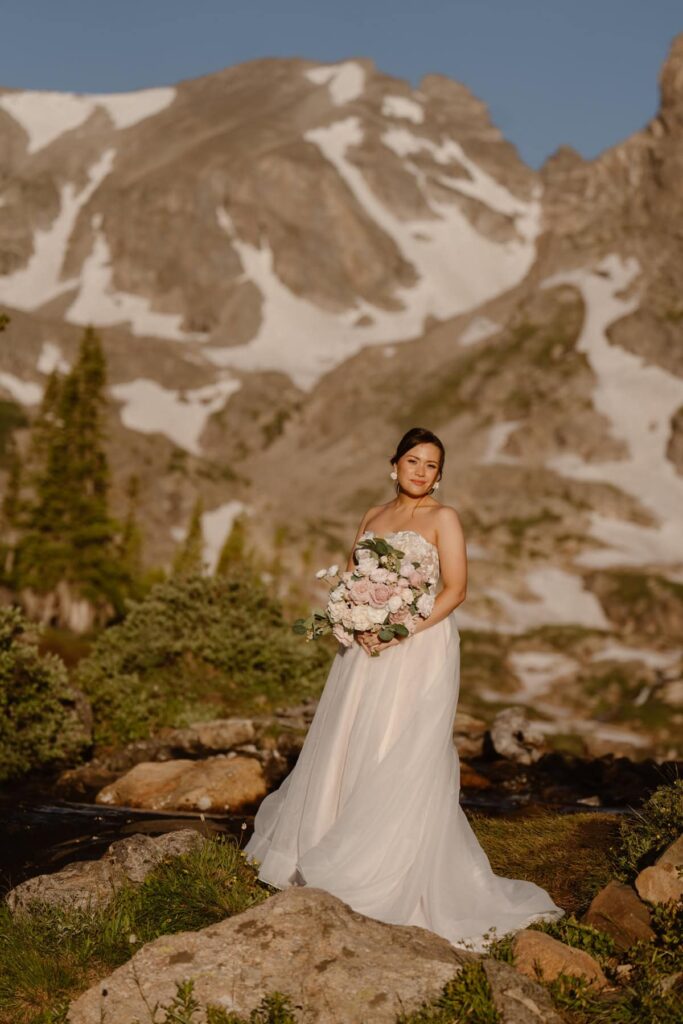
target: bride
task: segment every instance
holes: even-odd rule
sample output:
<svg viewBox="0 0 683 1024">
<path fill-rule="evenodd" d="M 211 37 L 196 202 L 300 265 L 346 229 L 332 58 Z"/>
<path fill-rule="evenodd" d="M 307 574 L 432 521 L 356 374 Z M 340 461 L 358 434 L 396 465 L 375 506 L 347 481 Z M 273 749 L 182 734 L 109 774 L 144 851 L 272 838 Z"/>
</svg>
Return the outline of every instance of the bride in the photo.
<svg viewBox="0 0 683 1024">
<path fill-rule="evenodd" d="M 457 512 L 431 497 L 442 475 L 445 455 L 443 443 L 429 430 L 414 427 L 402 437 L 391 460 L 397 493 L 393 501 L 368 509 L 359 525 L 347 567 L 353 569 L 357 545 L 365 536 L 381 536 L 429 569 L 433 609 L 411 635 L 382 643 L 373 633 L 360 634 L 350 647 L 339 646 L 297 764 L 279 788 L 262 801 L 244 854 L 259 865 L 259 878 L 279 889 L 302 884 L 326 889 L 362 914 L 390 923 L 420 925 L 448 939 L 452 944 L 482 951 L 488 938 L 523 928 L 533 920 L 559 918 L 564 912 L 536 883 L 496 876 L 459 803 L 460 768 L 451 733 L 459 694 L 460 638 L 452 611 L 465 599 L 467 578 L 466 544 Z"/>
</svg>

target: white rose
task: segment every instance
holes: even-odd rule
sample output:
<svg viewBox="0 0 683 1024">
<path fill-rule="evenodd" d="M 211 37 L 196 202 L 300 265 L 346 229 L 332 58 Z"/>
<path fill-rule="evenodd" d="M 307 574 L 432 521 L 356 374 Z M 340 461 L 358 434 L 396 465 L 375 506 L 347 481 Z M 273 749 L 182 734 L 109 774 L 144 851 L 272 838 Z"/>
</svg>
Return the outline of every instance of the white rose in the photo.
<svg viewBox="0 0 683 1024">
<path fill-rule="evenodd" d="M 353 620 L 353 627 L 355 630 L 364 631 L 369 630 L 373 624 L 373 622 L 367 605 L 356 605 L 353 610 L 352 614 Z"/>
<path fill-rule="evenodd" d="M 387 576 L 385 582 L 388 583 L 395 583 L 398 579 L 398 574 L 394 571 L 388 571 Z"/>
<path fill-rule="evenodd" d="M 319 569 L 315 574 L 315 577 L 319 579 L 323 578 L 326 574 L 327 570 L 323 569 Z"/>
<path fill-rule="evenodd" d="M 336 575 L 338 571 L 339 567 L 338 564 L 333 564 L 327 571 L 327 575 L 332 576 Z"/>
<path fill-rule="evenodd" d="M 345 602 L 341 601 L 330 601 L 327 607 L 327 611 L 330 618 L 333 623 L 337 623 L 342 622 L 344 611 L 347 606 Z"/>
<path fill-rule="evenodd" d="M 409 577 L 414 570 L 414 568 L 411 562 L 405 559 L 404 559 L 401 565 L 399 572 L 400 576 L 405 577 Z"/>
<path fill-rule="evenodd" d="M 417 600 L 417 609 L 421 616 L 427 618 L 431 613 L 433 609 L 435 599 L 433 595 L 424 592 Z"/>
<path fill-rule="evenodd" d="M 403 588 L 398 592 L 404 604 L 408 605 L 412 603 L 414 596 L 413 591 L 409 588 Z"/>
<path fill-rule="evenodd" d="M 389 575 L 389 570 L 379 567 L 373 570 L 370 575 L 370 579 L 374 582 L 386 582 Z"/>
<path fill-rule="evenodd" d="M 354 621 L 353 610 L 348 605 L 344 605 L 344 608 L 341 614 L 341 622 L 347 630 L 354 630 Z M 361 606 L 353 606 L 356 607 L 363 607 Z"/>
<path fill-rule="evenodd" d="M 337 602 L 342 600 L 346 593 L 346 589 L 343 584 L 339 584 L 335 589 L 330 592 L 329 600 L 333 602 Z"/>
<path fill-rule="evenodd" d="M 398 594 L 393 594 L 390 598 L 387 604 L 388 608 L 390 612 L 396 612 L 400 610 L 403 604 L 402 597 Z"/>
<path fill-rule="evenodd" d="M 385 621 L 387 616 L 387 612 L 386 608 L 378 608 L 370 605 L 368 608 L 369 616 L 374 624 L 383 624 Z"/>
</svg>

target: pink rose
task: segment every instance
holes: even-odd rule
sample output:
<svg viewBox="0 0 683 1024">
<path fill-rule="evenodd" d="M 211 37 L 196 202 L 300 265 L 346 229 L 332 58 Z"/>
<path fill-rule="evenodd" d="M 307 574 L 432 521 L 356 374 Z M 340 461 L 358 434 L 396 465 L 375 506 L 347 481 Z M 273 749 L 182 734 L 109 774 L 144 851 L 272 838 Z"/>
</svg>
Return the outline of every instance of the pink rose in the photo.
<svg viewBox="0 0 683 1024">
<path fill-rule="evenodd" d="M 409 584 L 413 587 L 420 587 L 425 581 L 425 577 L 420 571 L 416 570 L 408 577 Z"/>
<path fill-rule="evenodd" d="M 344 646 L 349 647 L 353 644 L 353 639 L 347 631 L 346 631 L 341 623 L 335 623 L 332 628 L 332 632 L 336 639 Z"/>
<path fill-rule="evenodd" d="M 389 623 L 405 625 L 410 634 L 414 633 L 416 624 L 413 616 L 407 609 L 403 609 L 400 611 L 391 613 L 389 617 Z"/>
<path fill-rule="evenodd" d="M 371 598 L 371 585 L 368 579 L 362 578 L 363 579 L 353 581 L 350 585 L 349 589 L 349 593 L 352 601 L 357 604 L 365 603 L 369 603 Z"/>
<path fill-rule="evenodd" d="M 370 590 L 370 601 L 374 606 L 382 608 L 388 601 L 393 591 L 384 583 L 376 583 L 371 585 Z"/>
</svg>

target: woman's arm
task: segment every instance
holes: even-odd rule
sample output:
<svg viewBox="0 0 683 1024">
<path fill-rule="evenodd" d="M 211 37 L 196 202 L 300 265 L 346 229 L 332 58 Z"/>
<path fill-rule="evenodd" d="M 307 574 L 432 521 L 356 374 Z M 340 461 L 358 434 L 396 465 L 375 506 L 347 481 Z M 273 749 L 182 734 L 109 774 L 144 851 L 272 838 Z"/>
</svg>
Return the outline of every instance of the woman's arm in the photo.
<svg viewBox="0 0 683 1024">
<path fill-rule="evenodd" d="M 437 534 L 439 557 L 443 588 L 436 596 L 433 609 L 428 618 L 419 620 L 414 633 L 419 633 L 443 620 L 459 605 L 465 600 L 467 587 L 467 560 L 465 538 L 456 509 L 446 506 L 438 512 L 437 527 Z"/>
</svg>

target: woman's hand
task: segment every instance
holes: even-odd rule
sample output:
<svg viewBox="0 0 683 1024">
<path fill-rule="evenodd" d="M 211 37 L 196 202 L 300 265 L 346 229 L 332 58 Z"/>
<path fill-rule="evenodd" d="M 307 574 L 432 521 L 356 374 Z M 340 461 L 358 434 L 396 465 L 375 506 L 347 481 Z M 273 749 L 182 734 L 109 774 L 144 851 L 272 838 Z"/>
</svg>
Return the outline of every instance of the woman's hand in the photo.
<svg viewBox="0 0 683 1024">
<path fill-rule="evenodd" d="M 377 634 L 371 631 L 364 631 L 356 633 L 356 639 L 359 644 L 366 652 L 371 657 L 372 652 L 380 642 L 378 639 Z"/>
<path fill-rule="evenodd" d="M 378 656 L 384 649 L 398 644 L 401 641 L 395 637 L 388 641 L 381 641 L 376 633 L 369 631 L 365 631 L 356 634 L 356 639 L 369 656 Z"/>
</svg>

